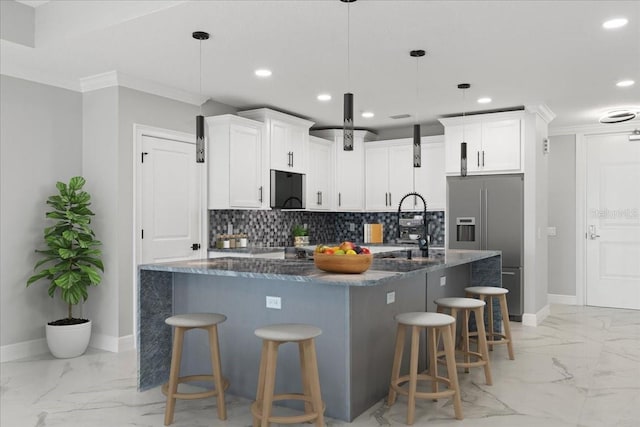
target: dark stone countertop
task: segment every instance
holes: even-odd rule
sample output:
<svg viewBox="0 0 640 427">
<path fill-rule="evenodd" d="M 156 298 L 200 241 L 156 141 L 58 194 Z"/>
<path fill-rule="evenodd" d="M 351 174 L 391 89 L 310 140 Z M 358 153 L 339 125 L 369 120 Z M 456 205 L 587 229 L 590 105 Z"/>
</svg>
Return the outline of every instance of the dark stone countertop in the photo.
<svg viewBox="0 0 640 427">
<path fill-rule="evenodd" d="M 140 270 L 195 274 L 273 280 L 286 280 L 300 282 L 349 286 L 374 286 L 401 277 L 419 275 L 500 255 L 501 251 L 447 250 L 431 249 L 427 258 L 419 256 L 419 251 L 413 251 L 411 260 L 406 259 L 406 251 L 396 251 L 375 254 L 371 267 L 366 272 L 358 274 L 338 274 L 325 272 L 315 267 L 312 259 L 276 259 L 228 257 L 139 265 Z"/>
</svg>

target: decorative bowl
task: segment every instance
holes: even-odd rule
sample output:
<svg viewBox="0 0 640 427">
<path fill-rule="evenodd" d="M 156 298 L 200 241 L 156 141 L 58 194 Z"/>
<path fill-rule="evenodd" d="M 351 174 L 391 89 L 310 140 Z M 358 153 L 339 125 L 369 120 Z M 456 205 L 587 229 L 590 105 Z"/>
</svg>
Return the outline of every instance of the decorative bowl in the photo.
<svg viewBox="0 0 640 427">
<path fill-rule="evenodd" d="M 314 253 L 314 263 L 317 268 L 321 270 L 333 273 L 344 273 L 355 274 L 364 272 L 370 267 L 373 256 L 370 254 L 348 255 L 338 255 L 332 254 Z"/>
</svg>

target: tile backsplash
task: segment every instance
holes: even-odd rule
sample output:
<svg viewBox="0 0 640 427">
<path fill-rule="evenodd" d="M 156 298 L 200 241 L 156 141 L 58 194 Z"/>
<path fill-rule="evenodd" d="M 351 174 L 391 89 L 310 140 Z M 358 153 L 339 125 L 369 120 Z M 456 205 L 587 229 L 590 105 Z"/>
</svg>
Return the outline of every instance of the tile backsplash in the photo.
<svg viewBox="0 0 640 427">
<path fill-rule="evenodd" d="M 299 211 L 273 209 L 271 210 L 209 210 L 209 245 L 211 246 L 218 234 L 226 234 L 230 223 L 234 233 L 244 233 L 248 235 L 250 245 L 259 246 L 293 246 L 292 228 L 297 224 L 308 226 L 310 244 L 336 242 L 347 240 L 358 242 L 363 242 L 363 229 L 365 223 L 380 223 L 384 225 L 384 243 L 393 243 L 398 236 L 397 219 L 397 212 L 321 212 Z M 444 247 L 445 222 L 444 211 L 429 211 L 427 215 L 429 232 L 432 247 Z"/>
</svg>

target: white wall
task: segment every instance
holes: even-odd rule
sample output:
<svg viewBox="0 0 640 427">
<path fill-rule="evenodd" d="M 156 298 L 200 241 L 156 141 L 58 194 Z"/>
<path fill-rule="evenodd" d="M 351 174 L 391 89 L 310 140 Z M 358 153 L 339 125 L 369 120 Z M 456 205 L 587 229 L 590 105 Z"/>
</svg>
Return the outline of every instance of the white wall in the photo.
<svg viewBox="0 0 640 427">
<path fill-rule="evenodd" d="M 44 281 L 36 283 L 27 289 L 25 285 L 37 259 L 34 249 L 44 248 L 43 229 L 48 223 L 45 217 L 47 197 L 57 192 L 54 184 L 58 181 L 68 182 L 69 177 L 82 174 L 82 98 L 79 93 L 2 75 L 0 79 L 0 183 L 1 187 L 0 218 L 0 338 L 3 360 L 8 351 L 18 355 L 30 345 L 43 346 L 44 324 L 66 315 L 66 307 L 58 298 L 51 300 L 47 293 L 48 284 Z"/>
<path fill-rule="evenodd" d="M 576 296 L 576 174 L 576 154 L 575 135 L 551 136 L 551 150 L 549 157 L 549 227 L 556 227 L 556 236 L 549 236 L 549 294 L 556 296 Z"/>
</svg>

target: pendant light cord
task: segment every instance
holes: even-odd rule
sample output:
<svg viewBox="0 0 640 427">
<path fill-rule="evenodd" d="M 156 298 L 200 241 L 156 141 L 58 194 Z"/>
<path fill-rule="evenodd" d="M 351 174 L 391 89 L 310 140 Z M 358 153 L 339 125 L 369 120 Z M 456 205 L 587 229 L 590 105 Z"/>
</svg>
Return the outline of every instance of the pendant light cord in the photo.
<svg viewBox="0 0 640 427">
<path fill-rule="evenodd" d="M 415 120 L 416 124 L 420 124 L 418 122 L 419 98 L 419 57 L 416 57 L 416 100 L 415 104 L 416 108 L 415 113 Z"/>
<path fill-rule="evenodd" d="M 199 93 L 202 98 L 202 40 L 199 40 Z M 200 109 L 200 115 L 202 115 L 202 102 L 199 107 Z"/>
<path fill-rule="evenodd" d="M 463 94 L 463 116 L 462 114 L 463 120 L 463 142 L 466 142 L 465 133 L 465 122 L 464 122 L 466 106 L 466 89 L 464 89 L 462 90 Z"/>
<path fill-rule="evenodd" d="M 350 3 L 347 3 L 347 92 L 350 92 Z"/>
</svg>

